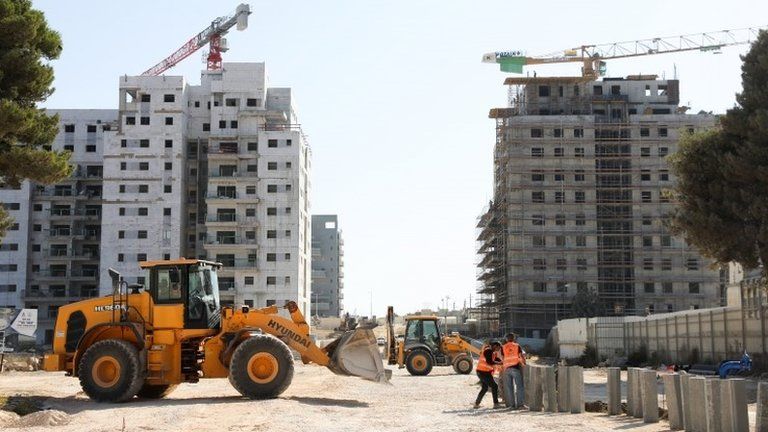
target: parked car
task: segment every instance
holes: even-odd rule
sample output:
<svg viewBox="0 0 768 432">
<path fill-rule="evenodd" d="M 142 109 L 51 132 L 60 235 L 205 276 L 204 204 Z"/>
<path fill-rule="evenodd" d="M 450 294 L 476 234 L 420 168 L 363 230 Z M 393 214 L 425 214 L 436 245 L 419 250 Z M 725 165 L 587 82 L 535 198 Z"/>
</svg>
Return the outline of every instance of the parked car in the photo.
<svg viewBox="0 0 768 432">
<path fill-rule="evenodd" d="M 377 338 L 377 344 L 380 346 L 384 346 L 386 343 L 386 339 L 384 337 L 381 337 Z"/>
</svg>

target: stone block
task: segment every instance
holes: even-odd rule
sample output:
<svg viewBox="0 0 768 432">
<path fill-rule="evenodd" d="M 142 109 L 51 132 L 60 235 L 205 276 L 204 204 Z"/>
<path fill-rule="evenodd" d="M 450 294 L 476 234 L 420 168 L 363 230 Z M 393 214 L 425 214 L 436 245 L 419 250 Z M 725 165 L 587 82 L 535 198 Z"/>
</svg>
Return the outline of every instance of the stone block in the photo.
<svg viewBox="0 0 768 432">
<path fill-rule="evenodd" d="M 717 377 L 713 378 L 711 377 L 706 379 L 705 384 L 705 389 L 704 394 L 705 398 L 706 422 L 706 432 L 720 432 L 722 425 L 722 413 L 725 408 L 722 403 L 721 392 L 721 385 L 722 381 Z"/>
</svg>

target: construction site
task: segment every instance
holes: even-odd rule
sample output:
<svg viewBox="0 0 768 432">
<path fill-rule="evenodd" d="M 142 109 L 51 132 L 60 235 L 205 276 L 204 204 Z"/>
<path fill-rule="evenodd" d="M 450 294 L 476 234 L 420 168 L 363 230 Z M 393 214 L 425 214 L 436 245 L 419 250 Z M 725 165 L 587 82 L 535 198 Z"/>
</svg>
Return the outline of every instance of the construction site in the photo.
<svg viewBox="0 0 768 432">
<path fill-rule="evenodd" d="M 48 431 L 293 430 L 496 431 L 511 423 L 530 431 L 598 431 L 609 430 L 721 432 L 768 431 L 768 318 L 768 304 L 760 271 L 735 264 L 719 265 L 674 233 L 668 222 L 678 203 L 669 195 L 677 180 L 668 163 L 686 137 L 719 128 L 719 116 L 681 103 L 681 79 L 652 73 L 607 77 L 606 61 L 683 52 L 717 52 L 768 37 L 765 28 L 749 28 L 567 48 L 552 55 L 530 56 L 520 51 L 496 51 L 481 58 L 513 76 L 498 75 L 508 102 L 488 112 L 494 132 L 492 198 L 473 223 L 471 213 L 465 228 L 475 228 L 476 286 L 466 286 L 470 304 L 458 309 L 446 293 L 439 308 L 416 286 L 386 286 L 386 314 L 377 318 L 370 287 L 368 316 L 349 310 L 344 292 L 347 249 L 337 214 L 312 214 L 313 150 L 298 117 L 294 89 L 270 84 L 265 62 L 224 62 L 228 32 L 247 30 L 251 6 L 241 3 L 231 13 L 215 18 L 178 49 L 138 75 L 120 75 L 116 90 L 118 105 L 108 109 L 43 109 L 56 117 L 58 132 L 45 149 L 68 154 L 72 174 L 50 184 L 28 178 L 6 184 L 0 163 L 0 203 L 13 219 L 0 245 L 0 430 Z M 172 70 L 201 49 L 206 63 L 197 85 Z M 540 77 L 530 66 L 579 65 L 581 74 Z M 394 291 L 407 290 L 411 301 L 429 300 L 424 307 L 395 313 Z M 32 3 L 13 0 L 21 11 Z"/>
</svg>

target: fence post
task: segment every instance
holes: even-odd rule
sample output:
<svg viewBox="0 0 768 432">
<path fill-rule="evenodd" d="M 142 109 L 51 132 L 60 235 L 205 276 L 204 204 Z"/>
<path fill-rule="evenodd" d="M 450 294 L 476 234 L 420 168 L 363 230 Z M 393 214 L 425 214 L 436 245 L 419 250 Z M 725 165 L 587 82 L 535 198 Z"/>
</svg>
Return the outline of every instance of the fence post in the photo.
<svg viewBox="0 0 768 432">
<path fill-rule="evenodd" d="M 727 308 L 723 310 L 723 325 L 724 351 L 725 359 L 726 361 L 729 357 L 729 353 L 728 334 L 728 324 L 727 326 L 728 318 L 728 312 Z"/>
</svg>

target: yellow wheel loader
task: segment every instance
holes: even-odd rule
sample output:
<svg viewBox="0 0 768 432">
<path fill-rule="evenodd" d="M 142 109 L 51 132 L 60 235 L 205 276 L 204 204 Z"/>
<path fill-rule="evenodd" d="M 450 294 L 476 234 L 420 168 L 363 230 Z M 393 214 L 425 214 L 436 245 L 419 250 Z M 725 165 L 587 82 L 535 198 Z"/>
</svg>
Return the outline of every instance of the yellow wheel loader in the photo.
<svg viewBox="0 0 768 432">
<path fill-rule="evenodd" d="M 429 374 L 434 366 L 452 366 L 455 372 L 459 374 L 469 374 L 473 368 L 473 359 L 472 355 L 479 356 L 481 352 L 480 347 L 472 345 L 471 340 L 456 333 L 449 335 L 441 335 L 439 328 L 439 318 L 435 316 L 424 316 L 418 315 L 405 317 L 405 333 L 401 341 L 394 333 L 394 314 L 393 307 L 389 305 L 387 315 L 387 352 L 388 364 L 406 368 L 411 375 L 420 376 Z"/>
<path fill-rule="evenodd" d="M 94 400 L 108 402 L 124 401 L 134 397 L 163 398 L 181 382 L 196 382 L 201 378 L 229 378 L 230 383 L 244 396 L 257 399 L 277 397 L 290 385 L 294 371 L 292 349 L 299 353 L 304 364 L 312 362 L 327 367 L 336 374 L 355 376 L 379 382 L 388 381 L 391 371 L 384 369 L 374 335 L 370 330 L 349 331 L 321 350 L 313 341 L 306 321 L 295 302 L 285 303 L 286 316 L 281 315 L 276 305 L 260 309 L 220 307 L 217 272 L 222 264 L 208 261 L 183 259 L 141 262 L 140 266 L 147 271 L 148 286 L 128 285 L 116 271 L 110 269 L 113 286 L 113 295 L 78 302 L 61 307 L 55 324 L 53 352 L 45 356 L 44 369 L 48 371 L 66 371 L 67 375 L 78 377 L 85 393 Z"/>
</svg>

